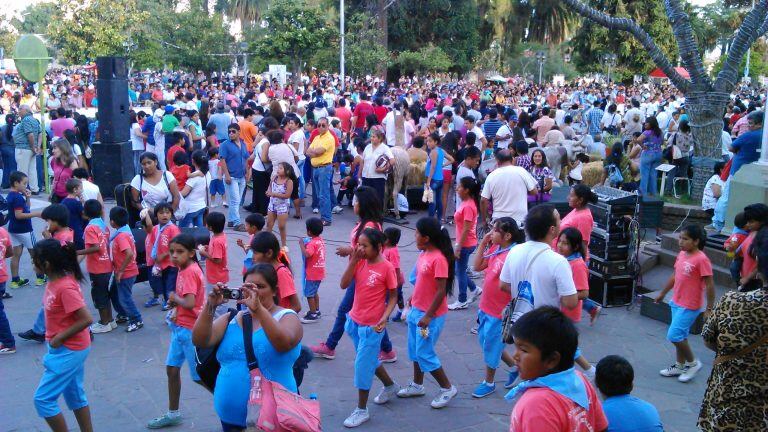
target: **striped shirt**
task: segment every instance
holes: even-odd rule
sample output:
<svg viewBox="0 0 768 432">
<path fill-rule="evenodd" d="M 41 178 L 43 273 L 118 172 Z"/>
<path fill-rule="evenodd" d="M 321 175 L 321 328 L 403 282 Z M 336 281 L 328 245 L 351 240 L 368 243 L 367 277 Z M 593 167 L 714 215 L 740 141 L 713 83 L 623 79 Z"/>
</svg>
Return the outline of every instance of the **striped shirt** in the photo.
<svg viewBox="0 0 768 432">
<path fill-rule="evenodd" d="M 588 132 L 593 135 L 600 132 L 601 121 L 604 114 L 604 111 L 597 107 L 594 107 L 588 111 L 587 116 L 589 128 Z"/>
</svg>

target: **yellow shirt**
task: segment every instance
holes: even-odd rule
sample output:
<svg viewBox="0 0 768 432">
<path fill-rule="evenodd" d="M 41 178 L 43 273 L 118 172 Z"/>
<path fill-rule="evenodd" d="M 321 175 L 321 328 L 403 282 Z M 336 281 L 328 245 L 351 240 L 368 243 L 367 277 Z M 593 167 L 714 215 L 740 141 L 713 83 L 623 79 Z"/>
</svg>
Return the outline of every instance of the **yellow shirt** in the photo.
<svg viewBox="0 0 768 432">
<path fill-rule="evenodd" d="M 311 158 L 311 165 L 314 167 L 325 165 L 332 163 L 335 147 L 335 141 L 331 131 L 323 134 L 316 136 L 309 147 L 311 149 L 324 148 L 325 152 L 319 156 Z"/>
</svg>

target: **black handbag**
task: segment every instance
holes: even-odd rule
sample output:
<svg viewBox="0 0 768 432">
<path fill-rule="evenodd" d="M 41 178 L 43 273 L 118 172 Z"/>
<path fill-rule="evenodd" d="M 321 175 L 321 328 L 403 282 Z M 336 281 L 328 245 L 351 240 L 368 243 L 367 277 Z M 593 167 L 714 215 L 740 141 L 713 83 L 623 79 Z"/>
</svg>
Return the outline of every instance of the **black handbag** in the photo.
<svg viewBox="0 0 768 432">
<path fill-rule="evenodd" d="M 196 371 L 200 378 L 199 383 L 213 394 L 215 387 L 218 374 L 220 370 L 220 365 L 216 357 L 218 348 L 221 342 L 215 346 L 207 348 L 196 347 Z M 229 316 L 228 323 L 235 317 L 238 311 L 229 307 L 228 312 Z"/>
</svg>

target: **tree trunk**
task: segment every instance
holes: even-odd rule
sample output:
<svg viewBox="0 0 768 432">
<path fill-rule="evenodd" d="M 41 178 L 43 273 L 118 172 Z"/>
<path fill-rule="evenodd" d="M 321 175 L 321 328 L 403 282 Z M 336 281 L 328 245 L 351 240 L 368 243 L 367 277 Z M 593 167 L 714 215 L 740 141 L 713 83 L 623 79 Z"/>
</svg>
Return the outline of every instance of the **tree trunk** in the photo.
<svg viewBox="0 0 768 432">
<path fill-rule="evenodd" d="M 388 12 L 385 8 L 388 2 L 387 0 L 376 0 L 376 14 L 379 33 L 379 44 L 388 50 Z M 380 63 L 376 68 L 376 72 L 379 77 L 386 79 L 387 68 L 385 63 Z"/>
<path fill-rule="evenodd" d="M 686 95 L 686 108 L 695 143 L 692 165 L 694 174 L 692 182 L 691 197 L 697 200 L 701 199 L 704 187 L 713 172 L 713 166 L 716 161 L 722 160 L 722 146 L 723 114 L 727 103 L 730 99 L 728 93 L 724 93 L 700 91 L 689 91 Z"/>
</svg>

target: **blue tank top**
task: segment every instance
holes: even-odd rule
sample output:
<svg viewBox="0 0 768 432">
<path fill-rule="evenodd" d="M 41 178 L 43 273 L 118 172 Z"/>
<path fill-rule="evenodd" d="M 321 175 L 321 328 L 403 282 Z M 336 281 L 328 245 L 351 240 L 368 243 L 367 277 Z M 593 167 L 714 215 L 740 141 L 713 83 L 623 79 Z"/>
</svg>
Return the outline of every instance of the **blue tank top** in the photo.
<svg viewBox="0 0 768 432">
<path fill-rule="evenodd" d="M 217 379 L 214 395 L 214 407 L 220 419 L 225 422 L 238 425 L 245 426 L 247 415 L 247 404 L 250 388 L 250 374 L 247 363 L 242 334 L 243 330 L 235 317 L 228 325 L 217 352 L 216 356 L 221 366 Z M 293 374 L 293 366 L 301 351 L 301 343 L 285 353 L 278 352 L 272 345 L 261 327 L 252 334 L 252 340 L 254 351 L 259 363 L 259 367 L 263 375 L 268 379 L 280 383 L 291 392 L 297 392 L 297 387 Z M 272 316 L 279 321 L 285 314 L 295 314 L 294 310 L 284 309 Z"/>
<path fill-rule="evenodd" d="M 444 151 L 440 147 L 436 147 L 433 151 L 437 151 L 437 160 L 436 164 L 437 166 L 433 175 L 432 180 L 444 180 L 443 173 L 443 169 L 442 169 L 444 162 Z M 425 169 L 425 176 L 428 177 L 431 169 L 431 158 L 427 158 L 427 163 Z"/>
</svg>

